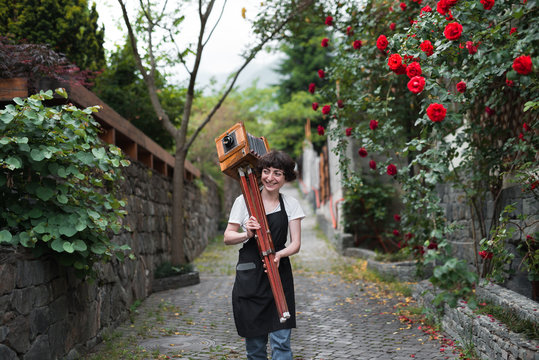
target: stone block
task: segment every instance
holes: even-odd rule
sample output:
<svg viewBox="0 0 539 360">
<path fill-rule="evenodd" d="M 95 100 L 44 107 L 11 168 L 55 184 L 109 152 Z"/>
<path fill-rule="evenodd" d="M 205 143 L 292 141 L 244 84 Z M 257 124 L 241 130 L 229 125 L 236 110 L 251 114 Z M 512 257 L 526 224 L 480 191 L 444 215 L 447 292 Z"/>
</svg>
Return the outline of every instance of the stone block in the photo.
<svg viewBox="0 0 539 360">
<path fill-rule="evenodd" d="M 35 307 L 43 306 L 48 303 L 49 299 L 49 292 L 47 286 L 42 285 L 40 286 L 14 290 L 11 297 L 12 305 L 20 314 L 29 314 L 31 310 Z"/>
<path fill-rule="evenodd" d="M 23 360 L 52 360 L 51 354 L 49 346 L 49 340 L 47 335 L 39 335 L 36 339 L 32 345 L 27 353 L 23 356 Z"/>
<path fill-rule="evenodd" d="M 10 292 L 14 289 L 15 285 L 15 267 L 10 264 L 0 264 L 0 279 L 3 279 L 0 282 L 0 296 L 6 294 Z"/>
<path fill-rule="evenodd" d="M 30 319 L 29 317 L 30 322 L 31 338 L 35 338 L 37 335 L 46 333 L 50 325 L 51 321 L 50 315 L 50 311 L 48 307 L 41 307 L 33 309 L 30 315 Z"/>
<path fill-rule="evenodd" d="M 4 342 L 6 338 L 9 333 L 9 328 L 6 326 L 0 326 L 0 342 Z"/>
<path fill-rule="evenodd" d="M 65 343 L 66 335 L 69 331 L 67 324 L 67 320 L 62 320 L 56 322 L 50 326 L 48 333 L 50 350 L 52 354 L 56 354 L 61 355 L 65 353 L 67 349 L 65 347 Z"/>
<path fill-rule="evenodd" d="M 19 353 L 25 353 L 29 349 L 30 345 L 29 336 L 30 338 L 30 326 L 29 321 L 27 317 L 22 315 L 17 317 L 7 324 L 9 331 L 7 335 L 6 342 L 12 349 Z"/>
<path fill-rule="evenodd" d="M 1 344 L 0 345 L 0 359 L 5 360 L 19 360 L 17 356 L 17 353 L 5 345 Z"/>
</svg>

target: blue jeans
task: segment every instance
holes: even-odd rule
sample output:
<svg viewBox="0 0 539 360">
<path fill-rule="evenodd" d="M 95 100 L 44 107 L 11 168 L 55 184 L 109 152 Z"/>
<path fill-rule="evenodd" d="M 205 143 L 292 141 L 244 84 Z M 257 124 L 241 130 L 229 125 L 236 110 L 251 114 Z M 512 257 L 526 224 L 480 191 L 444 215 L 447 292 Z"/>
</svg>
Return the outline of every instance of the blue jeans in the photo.
<svg viewBox="0 0 539 360">
<path fill-rule="evenodd" d="M 282 329 L 269 333 L 270 344 L 272 351 L 272 360 L 292 360 L 292 353 L 290 343 L 291 329 Z M 246 345 L 247 357 L 248 360 L 267 360 L 267 349 L 268 335 L 246 338 L 245 341 Z"/>
</svg>

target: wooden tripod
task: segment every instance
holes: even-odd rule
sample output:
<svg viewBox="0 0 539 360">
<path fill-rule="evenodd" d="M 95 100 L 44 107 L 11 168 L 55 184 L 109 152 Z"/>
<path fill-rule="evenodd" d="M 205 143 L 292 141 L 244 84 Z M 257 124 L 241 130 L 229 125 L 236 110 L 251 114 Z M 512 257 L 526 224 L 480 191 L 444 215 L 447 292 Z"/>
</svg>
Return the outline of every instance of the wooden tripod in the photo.
<svg viewBox="0 0 539 360">
<path fill-rule="evenodd" d="M 257 230 L 255 236 L 262 259 L 264 263 L 278 312 L 280 322 L 284 323 L 290 316 L 278 269 L 274 262 L 275 256 L 275 251 L 263 204 L 256 177 L 250 166 L 246 168 L 238 168 L 238 172 L 242 191 L 248 210 L 250 216 L 254 216 L 260 224 L 260 229 Z"/>
</svg>

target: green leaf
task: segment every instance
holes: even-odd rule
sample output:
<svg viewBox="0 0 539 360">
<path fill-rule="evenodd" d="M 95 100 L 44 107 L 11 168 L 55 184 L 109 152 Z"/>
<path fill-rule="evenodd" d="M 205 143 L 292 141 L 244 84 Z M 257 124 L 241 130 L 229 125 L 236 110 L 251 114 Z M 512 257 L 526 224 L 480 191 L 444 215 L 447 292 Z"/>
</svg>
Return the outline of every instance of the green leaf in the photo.
<svg viewBox="0 0 539 360">
<path fill-rule="evenodd" d="M 87 246 L 85 242 L 81 240 L 75 240 L 73 243 L 73 248 L 77 251 L 81 251 L 79 252 L 85 251 L 87 250 Z"/>
<path fill-rule="evenodd" d="M 102 148 L 94 148 L 93 147 L 92 152 L 97 159 L 103 159 L 105 157 L 106 153 L 105 149 L 101 147 Z"/>
<path fill-rule="evenodd" d="M 20 97 L 16 97 L 12 99 L 14 100 L 13 101 L 18 105 L 23 105 L 24 103 L 24 99 L 23 101 Z"/>
<path fill-rule="evenodd" d="M 36 189 L 36 193 L 37 197 L 44 201 L 48 201 L 54 194 L 54 190 L 48 187 L 43 187 L 41 186 Z"/>
<path fill-rule="evenodd" d="M 9 156 L 4 162 L 10 170 L 12 170 L 17 169 L 22 167 L 22 162 L 20 158 L 16 156 Z"/>
<path fill-rule="evenodd" d="M 63 88 L 57 88 L 55 91 L 57 94 L 65 98 L 66 100 L 68 97 L 68 95 L 65 89 Z"/>
<path fill-rule="evenodd" d="M 7 242 L 5 243 L 10 243 L 12 239 L 12 234 L 7 230 L 1 230 L 0 233 L 0 243 Z"/>
<path fill-rule="evenodd" d="M 73 253 L 75 250 L 72 243 L 65 241 L 62 246 L 64 250 L 68 253 Z"/>
<path fill-rule="evenodd" d="M 101 243 L 96 243 L 92 245 L 91 246 L 91 251 L 96 254 L 100 255 L 105 253 L 107 249 L 106 246 Z"/>
<path fill-rule="evenodd" d="M 0 115 L 0 119 L 3 123 L 8 124 L 14 119 L 14 115 L 10 113 L 6 112 L 4 112 Z"/>
<path fill-rule="evenodd" d="M 45 157 L 45 152 L 42 150 L 36 149 L 32 149 L 30 154 L 31 158 L 35 161 L 42 161 Z"/>
<path fill-rule="evenodd" d="M 69 224 L 64 224 L 59 227 L 59 233 L 68 237 L 70 237 L 72 236 L 78 232 L 75 227 Z"/>
<path fill-rule="evenodd" d="M 58 202 L 62 204 L 67 204 L 68 200 L 68 197 L 67 196 L 63 194 L 59 194 L 57 197 Z"/>
<path fill-rule="evenodd" d="M 60 253 L 64 252 L 64 250 L 63 245 L 64 241 L 60 239 L 56 239 L 52 241 L 51 245 L 50 245 L 53 250 Z"/>
</svg>

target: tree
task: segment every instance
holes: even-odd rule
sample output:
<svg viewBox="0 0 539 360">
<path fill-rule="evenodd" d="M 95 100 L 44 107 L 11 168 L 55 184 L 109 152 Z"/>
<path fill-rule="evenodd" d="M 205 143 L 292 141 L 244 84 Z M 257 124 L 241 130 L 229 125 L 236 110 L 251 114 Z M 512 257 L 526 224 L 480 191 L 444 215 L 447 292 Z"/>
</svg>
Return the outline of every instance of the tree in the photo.
<svg viewBox="0 0 539 360">
<path fill-rule="evenodd" d="M 180 33 L 179 26 L 184 18 L 181 7 L 169 12 L 168 3 L 156 4 L 139 0 L 140 13 L 135 24 L 130 20 L 124 0 L 118 0 L 120 5 L 137 65 L 146 84 L 154 110 L 162 125 L 174 138 L 176 147 L 175 156 L 175 169 L 173 177 L 172 251 L 172 263 L 179 264 L 191 261 L 186 256 L 183 247 L 184 231 L 184 166 L 189 149 L 205 125 L 209 123 L 232 89 L 239 75 L 261 50 L 271 41 L 280 37 L 285 25 L 294 19 L 311 5 L 312 0 L 282 4 L 278 1 L 265 1 L 253 26 L 253 32 L 258 41 L 243 54 L 244 62 L 229 79 L 219 99 L 198 127 L 188 135 L 198 73 L 205 47 L 220 19 L 210 28 L 209 18 L 214 10 L 215 0 L 198 1 L 198 15 L 200 22 L 199 35 L 193 48 L 180 49 L 178 41 Z M 175 126 L 159 98 L 156 82 L 157 68 L 165 63 L 169 65 L 182 65 L 188 73 L 188 84 L 185 96 L 185 104 L 179 128 Z M 163 53 L 159 51 L 159 45 L 164 45 L 157 40 L 159 32 L 164 33 L 167 43 L 174 46 L 174 53 Z M 144 54 L 139 47 L 139 41 L 144 41 Z M 223 7 L 227 5 L 224 0 Z"/>
<path fill-rule="evenodd" d="M 98 17 L 95 2 L 89 10 L 87 0 L 42 0 L 38 2 L 31 0 L 0 0 L 0 34 L 7 35 L 16 40 L 38 44 L 49 44 L 54 51 L 62 53 L 72 62 L 82 69 L 96 71 L 102 69 L 105 65 L 105 58 L 103 46 L 104 38 L 104 28 L 98 29 L 97 21 Z"/>
</svg>

